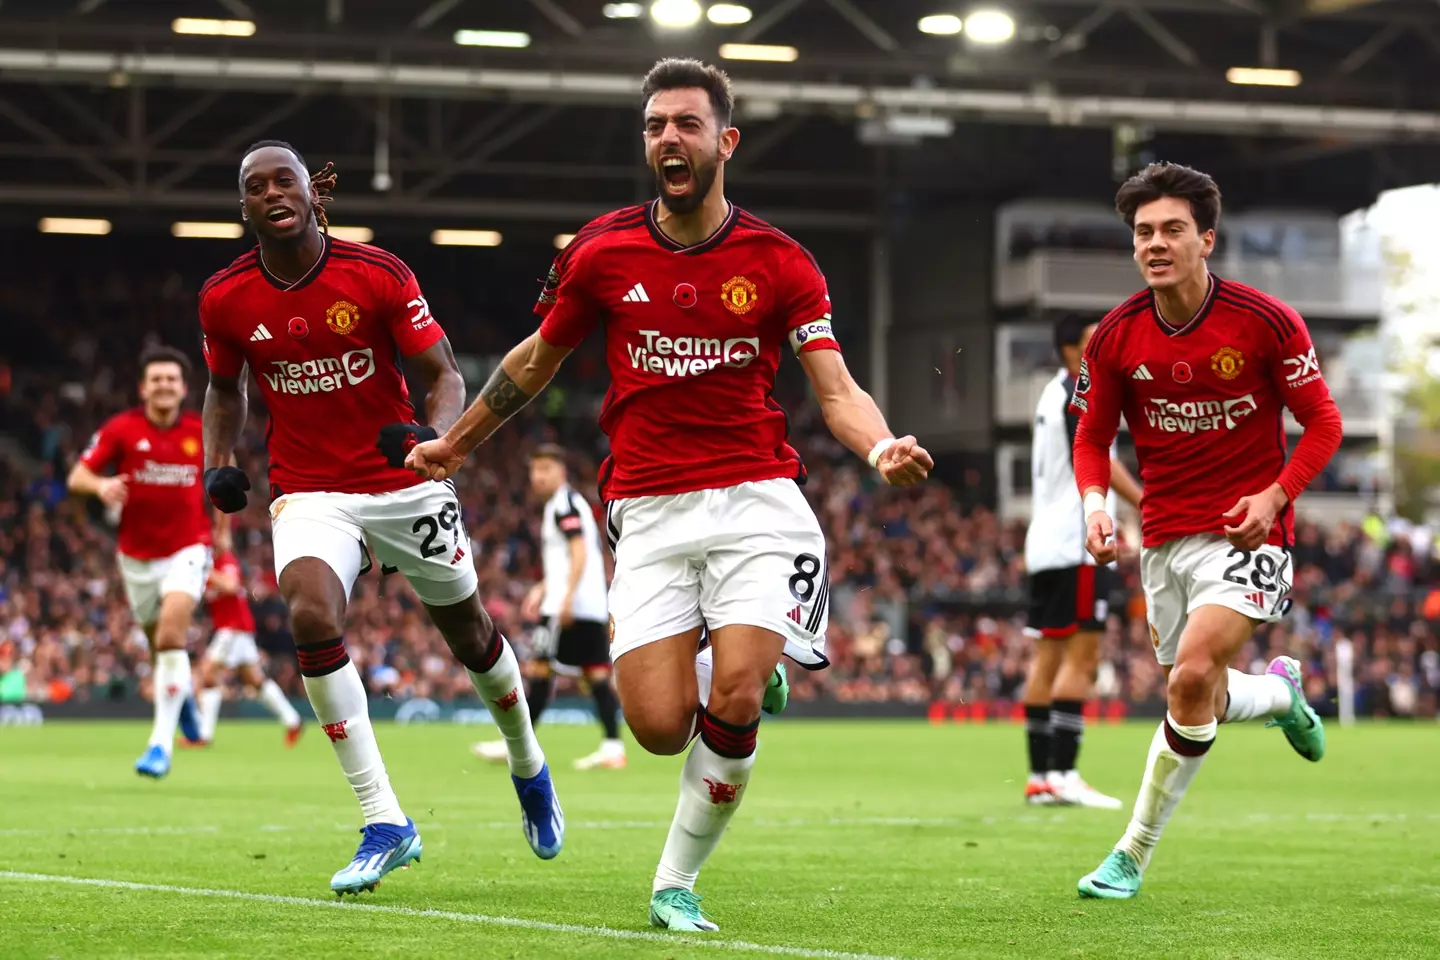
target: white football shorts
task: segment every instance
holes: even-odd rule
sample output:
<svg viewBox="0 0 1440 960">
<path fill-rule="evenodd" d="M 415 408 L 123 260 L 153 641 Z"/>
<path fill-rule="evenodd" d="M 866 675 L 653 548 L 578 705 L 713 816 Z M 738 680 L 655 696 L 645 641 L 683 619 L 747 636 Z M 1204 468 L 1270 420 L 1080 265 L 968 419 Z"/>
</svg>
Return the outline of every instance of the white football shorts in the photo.
<svg viewBox="0 0 1440 960">
<path fill-rule="evenodd" d="M 182 593 L 198 603 L 204 592 L 212 561 L 211 548 L 203 544 L 192 544 L 167 557 L 150 560 L 142 560 L 119 553 L 118 560 L 127 598 L 136 621 L 144 628 L 158 622 L 162 597 L 172 593 Z"/>
<path fill-rule="evenodd" d="M 825 540 L 817 519 L 794 480 L 774 479 L 672 495 L 645 496 L 612 501 L 607 508 L 607 532 L 616 563 L 610 594 L 612 660 L 617 661 L 629 650 L 705 625 L 711 630 L 739 624 L 763 627 L 786 638 L 785 654 L 810 670 L 829 665 L 824 653 L 829 593 Z"/>
<path fill-rule="evenodd" d="M 206 653 L 207 659 L 229 670 L 242 666 L 255 665 L 259 664 L 259 655 L 253 632 L 239 630 L 231 628 L 221 628 L 216 630 Z"/>
<path fill-rule="evenodd" d="M 348 596 L 356 579 L 368 567 L 369 553 L 386 571 L 395 570 L 405 576 L 422 602 L 434 606 L 450 606 L 472 595 L 479 585 L 455 487 L 449 482 L 424 481 L 406 489 L 380 494 L 309 492 L 282 495 L 270 504 L 276 577 L 293 561 L 301 557 L 318 557 L 335 572 Z"/>
<path fill-rule="evenodd" d="M 1158 663 L 1171 667 L 1190 613 L 1202 606 L 1217 605 L 1230 608 L 1258 622 L 1278 621 L 1284 613 L 1284 601 L 1291 588 L 1293 569 L 1288 550 L 1268 544 L 1249 552 L 1233 546 L 1220 534 L 1186 536 L 1141 551 L 1141 580 L 1147 604 L 1147 617 Z"/>
</svg>

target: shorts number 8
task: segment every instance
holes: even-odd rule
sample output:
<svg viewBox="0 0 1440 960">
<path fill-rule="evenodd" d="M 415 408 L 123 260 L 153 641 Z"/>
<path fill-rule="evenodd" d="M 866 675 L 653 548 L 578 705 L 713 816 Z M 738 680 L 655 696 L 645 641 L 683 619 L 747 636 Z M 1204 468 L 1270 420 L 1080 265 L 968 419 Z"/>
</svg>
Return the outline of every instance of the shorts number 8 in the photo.
<svg viewBox="0 0 1440 960">
<path fill-rule="evenodd" d="M 802 604 L 809 602 L 815 592 L 815 579 L 819 575 L 822 565 L 820 559 L 811 554 L 805 553 L 795 557 L 794 566 L 797 572 L 789 578 L 788 583 L 790 592 L 795 599 Z"/>
</svg>

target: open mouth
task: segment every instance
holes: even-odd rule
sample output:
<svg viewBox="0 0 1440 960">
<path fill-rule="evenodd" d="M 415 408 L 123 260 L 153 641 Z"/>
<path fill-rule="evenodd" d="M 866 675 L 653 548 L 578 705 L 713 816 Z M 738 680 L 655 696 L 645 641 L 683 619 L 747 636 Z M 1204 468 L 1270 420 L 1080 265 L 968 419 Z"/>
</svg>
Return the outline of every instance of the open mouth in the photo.
<svg viewBox="0 0 1440 960">
<path fill-rule="evenodd" d="M 1167 259 L 1151 259 L 1146 262 L 1148 268 L 1153 272 L 1157 272 L 1165 270 L 1173 265 L 1171 261 Z"/>
<path fill-rule="evenodd" d="M 669 156 L 661 159 L 661 171 L 667 192 L 673 195 L 680 195 L 689 191 L 693 178 L 690 166 L 684 158 L 676 156 Z"/>
<path fill-rule="evenodd" d="M 271 224 L 278 227 L 287 227 L 295 223 L 297 218 L 295 213 L 287 207 L 276 207 L 268 211 L 266 215 L 267 221 Z"/>
</svg>

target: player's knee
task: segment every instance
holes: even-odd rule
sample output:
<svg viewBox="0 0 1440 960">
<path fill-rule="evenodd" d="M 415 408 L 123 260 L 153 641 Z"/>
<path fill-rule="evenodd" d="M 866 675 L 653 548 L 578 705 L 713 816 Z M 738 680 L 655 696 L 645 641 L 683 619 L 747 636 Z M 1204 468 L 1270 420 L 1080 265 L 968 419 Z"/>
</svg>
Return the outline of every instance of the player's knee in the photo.
<svg viewBox="0 0 1440 960">
<path fill-rule="evenodd" d="M 292 632 L 297 645 L 315 644 L 341 636 L 343 632 L 343 608 L 338 610 L 322 598 L 301 595 L 290 598 L 289 605 Z"/>
<path fill-rule="evenodd" d="M 756 678 L 747 671 L 714 676 L 707 708 L 712 715 L 732 724 L 748 724 L 759 718 L 767 677 Z"/>
<path fill-rule="evenodd" d="M 1207 702 L 1213 698 L 1215 683 L 1219 673 L 1208 660 L 1198 659 L 1188 659 L 1177 662 L 1171 672 L 1167 684 L 1168 701 L 1173 704 L 1178 703 L 1197 705 Z"/>
<path fill-rule="evenodd" d="M 667 721 L 654 725 L 643 722 L 636 722 L 627 714 L 626 725 L 635 741 L 640 747 L 651 754 L 665 756 L 677 755 L 685 751 L 691 740 L 691 735 L 694 725 L 694 717 L 683 723 Z"/>
</svg>

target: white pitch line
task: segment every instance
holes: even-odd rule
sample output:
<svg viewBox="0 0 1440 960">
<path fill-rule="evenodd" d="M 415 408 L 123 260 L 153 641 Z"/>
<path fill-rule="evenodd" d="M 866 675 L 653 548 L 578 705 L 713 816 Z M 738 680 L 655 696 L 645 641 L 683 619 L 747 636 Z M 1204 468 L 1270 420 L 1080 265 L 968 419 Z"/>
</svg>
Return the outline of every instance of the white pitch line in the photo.
<svg viewBox="0 0 1440 960">
<path fill-rule="evenodd" d="M 659 943 L 669 946 L 683 945 L 700 949 L 756 953 L 821 960 L 902 960 L 897 957 L 814 948 L 793 947 L 620 929 L 408 907 L 395 905 L 326 900 L 229 890 L 197 888 L 106 879 L 0 871 L 0 880 L 118 889 L 267 903 L 387 914 L 509 928 L 581 935 L 617 940 Z"/>
</svg>

